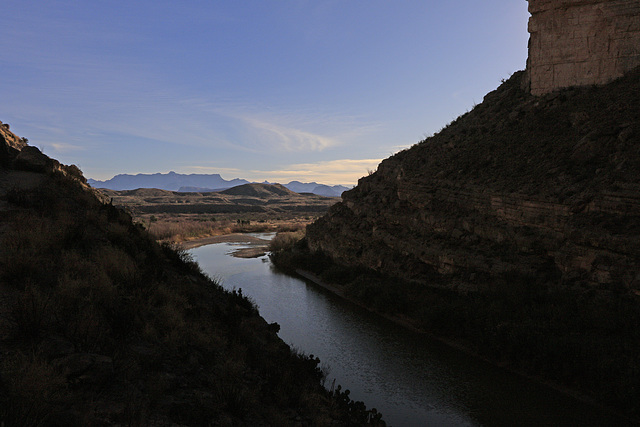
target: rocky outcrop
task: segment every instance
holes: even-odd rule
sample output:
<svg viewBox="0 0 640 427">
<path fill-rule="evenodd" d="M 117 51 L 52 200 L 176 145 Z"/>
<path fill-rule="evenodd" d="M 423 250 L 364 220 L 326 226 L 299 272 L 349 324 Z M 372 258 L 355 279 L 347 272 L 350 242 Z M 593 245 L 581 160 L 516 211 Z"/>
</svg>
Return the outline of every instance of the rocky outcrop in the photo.
<svg viewBox="0 0 640 427">
<path fill-rule="evenodd" d="M 640 2 L 634 0 L 529 0 L 529 10 L 532 16 L 529 21 L 530 42 L 527 68 L 529 75 L 528 81 L 532 94 L 539 95 L 561 88 L 577 85 L 605 84 L 640 65 Z"/>
<path fill-rule="evenodd" d="M 8 166 L 12 158 L 15 157 L 25 144 L 27 143 L 10 131 L 10 125 L 0 122 L 0 166 Z"/>
<path fill-rule="evenodd" d="M 343 201 L 331 208 L 327 215 L 308 227 L 307 234 L 310 249 L 323 251 L 343 265 L 368 267 L 392 276 L 432 285 L 437 284 L 465 291 L 491 288 L 497 279 L 515 274 L 549 285 L 576 285 L 613 287 L 640 290 L 640 127 L 640 69 L 603 87 L 573 88 L 536 98 L 522 89 L 523 72 L 517 73 L 470 112 L 457 119 L 438 134 L 382 162 L 375 173 L 360 180 L 356 188 L 343 194 Z"/>
<path fill-rule="evenodd" d="M 0 122 L 0 169 L 0 196 L 4 196 L 6 192 L 15 189 L 23 190 L 36 187 L 41 183 L 43 175 L 58 175 L 71 178 L 79 183 L 82 188 L 104 203 L 108 203 L 108 198 L 99 191 L 90 186 L 78 167 L 74 165 L 65 165 L 41 152 L 37 147 L 28 145 L 28 139 L 19 137 L 10 131 L 10 125 Z M 4 204 L 0 199 L 0 210 Z"/>
</svg>

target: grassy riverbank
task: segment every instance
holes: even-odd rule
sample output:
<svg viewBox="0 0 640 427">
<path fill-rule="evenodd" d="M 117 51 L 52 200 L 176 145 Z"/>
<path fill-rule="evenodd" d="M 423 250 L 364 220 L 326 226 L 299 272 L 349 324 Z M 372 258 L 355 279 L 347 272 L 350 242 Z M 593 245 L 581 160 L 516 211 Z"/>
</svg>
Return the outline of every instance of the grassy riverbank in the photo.
<svg viewBox="0 0 640 427">
<path fill-rule="evenodd" d="M 286 217 L 277 217 L 271 218 L 259 216 L 245 215 L 241 218 L 236 215 L 218 215 L 214 216 L 201 214 L 177 214 L 164 213 L 160 214 L 134 214 L 134 221 L 144 226 L 156 240 L 178 243 L 190 244 L 189 242 L 226 235 L 248 233 L 297 231 L 305 228 L 313 219 L 312 217 L 291 215 Z"/>
<path fill-rule="evenodd" d="M 272 253 L 271 260 L 279 269 L 292 273 L 300 269 L 311 272 L 316 280 L 329 285 L 346 298 L 418 330 L 426 332 L 465 349 L 497 364 L 534 378 L 599 405 L 614 409 L 637 421 L 639 416 L 640 362 L 637 357 L 640 351 L 640 305 L 636 297 L 617 290 L 601 291 L 570 289 L 549 289 L 540 285 L 536 278 L 513 274 L 502 278 L 493 291 L 462 294 L 438 287 L 446 278 L 433 276 L 434 288 L 388 277 L 367 269 L 348 268 L 337 264 L 321 253 L 309 253 L 303 238 Z"/>
</svg>

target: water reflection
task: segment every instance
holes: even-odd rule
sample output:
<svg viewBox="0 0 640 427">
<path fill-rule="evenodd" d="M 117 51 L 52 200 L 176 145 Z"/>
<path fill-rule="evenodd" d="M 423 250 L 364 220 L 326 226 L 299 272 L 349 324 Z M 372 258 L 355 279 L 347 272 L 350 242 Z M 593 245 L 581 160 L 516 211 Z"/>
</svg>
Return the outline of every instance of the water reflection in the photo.
<svg viewBox="0 0 640 427">
<path fill-rule="evenodd" d="M 240 288 L 258 304 L 261 315 L 269 322 L 278 322 L 281 326 L 280 335 L 283 340 L 299 350 L 318 356 L 329 371 L 328 386 L 334 381 L 351 390 L 351 397 L 379 410 L 390 425 L 403 426 L 552 425 L 575 426 L 620 424 L 620 420 L 613 420 L 609 415 L 539 385 L 520 378 L 422 335 L 411 332 L 313 285 L 280 273 L 265 259 L 238 259 L 227 255 L 238 246 L 218 244 L 196 248 L 191 251 L 204 270 L 221 281 L 229 289 Z"/>
</svg>

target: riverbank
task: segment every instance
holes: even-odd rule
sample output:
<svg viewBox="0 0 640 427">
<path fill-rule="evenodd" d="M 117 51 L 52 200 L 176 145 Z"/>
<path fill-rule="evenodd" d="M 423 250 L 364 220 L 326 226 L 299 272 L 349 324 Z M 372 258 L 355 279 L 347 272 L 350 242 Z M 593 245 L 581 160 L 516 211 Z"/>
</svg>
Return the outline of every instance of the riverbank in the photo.
<svg viewBox="0 0 640 427">
<path fill-rule="evenodd" d="M 619 425 L 640 425 L 639 421 L 631 418 L 612 408 L 599 403 L 592 398 L 570 388 L 550 381 L 545 378 L 529 374 L 506 363 L 485 357 L 476 351 L 467 343 L 461 341 L 443 337 L 416 326 L 414 321 L 408 318 L 388 314 L 375 310 L 348 296 L 341 287 L 327 283 L 314 273 L 296 268 L 295 273 L 302 278 L 327 291 L 345 300 L 380 316 L 393 323 L 413 332 L 427 336 L 448 346 L 513 374 L 549 388 L 584 403 L 609 413 L 614 417 L 618 418 Z"/>
<path fill-rule="evenodd" d="M 407 329 L 417 333 L 428 335 L 432 338 L 445 343 L 451 346 L 469 353 L 466 348 L 466 347 L 459 343 L 442 339 L 431 334 L 424 330 L 417 327 L 408 319 L 397 316 L 389 315 L 373 309 L 346 295 L 343 289 L 325 282 L 317 275 L 311 272 L 296 268 L 295 273 L 307 280 L 312 282 L 316 285 L 352 303 L 369 311 L 377 314 L 386 319 Z"/>
<path fill-rule="evenodd" d="M 620 343 L 627 343 L 621 335 L 633 334 L 633 330 L 624 328 L 601 330 L 614 320 L 621 325 L 632 324 L 637 316 L 635 301 L 614 293 L 598 294 L 571 290 L 547 292 L 517 281 L 501 284 L 494 293 L 457 294 L 443 289 L 427 288 L 380 275 L 368 270 L 343 268 L 320 254 L 310 254 L 299 245 L 292 250 L 271 254 L 272 262 L 282 270 L 303 277 L 326 290 L 400 325 L 439 341 L 508 371 L 558 391 L 579 401 L 587 403 L 621 419 L 622 425 L 638 425 L 638 419 L 630 396 L 612 394 L 633 385 L 635 378 L 629 377 L 622 382 L 617 378 L 631 359 L 621 356 Z M 590 370 L 606 371 L 611 377 L 591 375 Z M 596 318 L 588 314 L 597 308 L 602 316 Z"/>
</svg>

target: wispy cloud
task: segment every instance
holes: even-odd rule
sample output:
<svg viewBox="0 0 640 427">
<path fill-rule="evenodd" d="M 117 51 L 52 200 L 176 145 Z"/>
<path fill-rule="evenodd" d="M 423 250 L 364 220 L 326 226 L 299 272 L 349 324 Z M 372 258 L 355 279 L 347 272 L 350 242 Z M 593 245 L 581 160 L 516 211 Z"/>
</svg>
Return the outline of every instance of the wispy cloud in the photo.
<svg viewBox="0 0 640 427">
<path fill-rule="evenodd" d="M 60 143 L 51 143 L 49 144 L 55 151 L 60 153 L 76 151 L 81 151 L 86 149 L 85 147 L 77 145 L 62 142 Z"/>
<path fill-rule="evenodd" d="M 312 132 L 267 121 L 253 118 L 244 118 L 245 123 L 249 125 L 251 129 L 259 134 L 257 140 L 273 149 L 290 152 L 295 151 L 322 151 L 330 147 L 337 145 L 338 141 L 332 138 L 317 134 Z"/>
<path fill-rule="evenodd" d="M 185 173 L 208 174 L 219 174 L 225 179 L 229 179 L 238 178 L 249 179 L 243 176 L 244 172 L 243 170 L 236 168 L 223 167 L 209 166 L 204 166 L 196 165 L 184 168 Z"/>
<path fill-rule="evenodd" d="M 267 180 L 277 182 L 288 182 L 292 180 L 296 180 L 308 182 L 313 181 L 325 184 L 335 185 L 338 184 L 351 185 L 357 183 L 358 179 L 364 176 L 370 171 L 375 170 L 382 159 L 341 159 L 337 160 L 323 161 L 312 163 L 302 163 L 289 165 L 276 170 L 262 171 L 251 171 L 255 174 L 259 174 L 266 177 Z"/>
<path fill-rule="evenodd" d="M 339 160 L 322 161 L 311 163 L 300 163 L 288 165 L 272 170 L 253 170 L 233 168 L 218 167 L 214 165 L 208 166 L 197 165 L 183 168 L 190 173 L 219 173 L 225 177 L 242 178 L 256 182 L 268 181 L 272 182 L 287 183 L 294 180 L 305 182 L 316 182 L 331 185 L 355 185 L 359 179 L 377 168 L 382 159 L 337 159 Z"/>
</svg>

